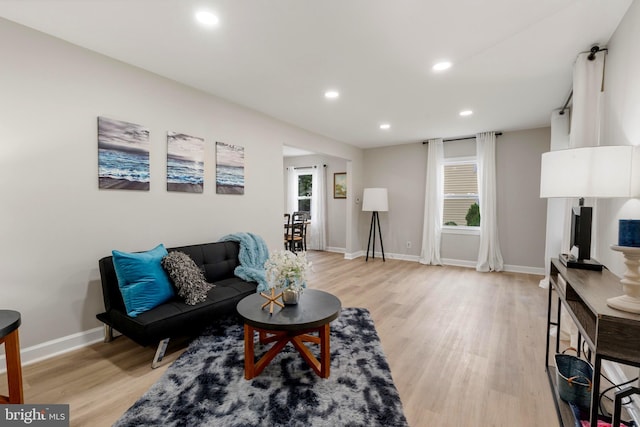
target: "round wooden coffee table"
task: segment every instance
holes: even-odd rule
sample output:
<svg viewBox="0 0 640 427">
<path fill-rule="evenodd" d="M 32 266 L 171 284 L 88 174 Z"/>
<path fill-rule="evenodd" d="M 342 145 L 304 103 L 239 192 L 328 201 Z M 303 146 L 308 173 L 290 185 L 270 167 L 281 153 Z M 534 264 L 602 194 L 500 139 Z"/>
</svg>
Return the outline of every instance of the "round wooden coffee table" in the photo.
<svg viewBox="0 0 640 427">
<path fill-rule="evenodd" d="M 341 303 L 339 299 L 330 293 L 313 289 L 305 289 L 297 305 L 287 305 L 283 308 L 277 307 L 271 315 L 268 309 L 261 309 L 265 299 L 258 294 L 247 296 L 238 303 L 237 310 L 244 322 L 245 378 L 251 379 L 260 374 L 276 355 L 290 342 L 298 351 L 311 368 L 322 378 L 328 378 L 330 373 L 330 322 L 337 318 L 341 310 Z M 259 334 L 259 339 L 262 344 L 274 343 L 272 347 L 255 363 L 254 334 L 256 330 Z M 320 345 L 320 361 L 316 358 L 304 342 L 314 343 Z M 317 336 L 311 334 L 317 332 Z"/>
</svg>

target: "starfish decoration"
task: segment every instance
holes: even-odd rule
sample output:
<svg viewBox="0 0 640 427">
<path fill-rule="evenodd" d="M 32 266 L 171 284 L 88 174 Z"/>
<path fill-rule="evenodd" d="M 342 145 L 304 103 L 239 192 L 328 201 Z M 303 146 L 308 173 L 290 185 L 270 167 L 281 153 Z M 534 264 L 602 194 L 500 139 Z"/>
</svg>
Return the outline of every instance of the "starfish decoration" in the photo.
<svg viewBox="0 0 640 427">
<path fill-rule="evenodd" d="M 268 304 L 269 306 L 269 314 L 272 315 L 273 313 L 274 304 L 278 305 L 282 308 L 284 308 L 284 304 L 277 300 L 282 296 L 282 293 L 275 295 L 275 289 L 271 287 L 271 293 L 272 294 L 268 295 L 263 292 L 260 293 L 260 295 L 268 300 L 268 301 L 263 304 L 261 308 L 264 309 Z"/>
</svg>

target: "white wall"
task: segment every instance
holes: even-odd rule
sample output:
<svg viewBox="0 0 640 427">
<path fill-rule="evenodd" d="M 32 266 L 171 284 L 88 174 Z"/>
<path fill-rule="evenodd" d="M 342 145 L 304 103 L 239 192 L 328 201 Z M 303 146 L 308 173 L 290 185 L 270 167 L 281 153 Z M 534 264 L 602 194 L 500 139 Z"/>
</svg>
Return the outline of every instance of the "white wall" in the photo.
<svg viewBox="0 0 640 427">
<path fill-rule="evenodd" d="M 634 1 L 608 43 L 608 54 L 606 59 L 605 88 L 603 102 L 600 145 L 640 145 L 640 57 L 638 53 L 638 40 L 640 40 L 640 2 Z M 618 242 L 618 219 L 640 219 L 640 199 L 635 199 L 599 199 L 594 205 L 594 214 L 596 218 L 594 226 L 595 251 L 592 256 L 621 278 L 626 270 L 621 253 L 612 251 L 609 246 Z M 618 365 L 624 374 L 621 378 L 613 377 L 614 381 L 620 382 L 638 376 L 638 370 L 627 365 Z M 640 415 L 638 411 L 640 401 L 636 398 L 635 415 L 637 420 Z M 609 375 L 617 371 L 613 370 Z"/>
<path fill-rule="evenodd" d="M 388 189 L 389 212 L 379 212 L 380 225 L 385 254 L 393 254 L 400 258 L 417 260 L 419 255 L 422 236 L 423 213 L 425 192 L 426 148 L 422 143 L 415 143 L 385 147 L 364 150 L 364 157 L 365 173 L 364 177 L 365 187 L 380 187 Z M 360 237 L 362 246 L 366 251 L 371 221 L 371 212 L 360 212 Z M 376 252 L 380 251 L 379 241 L 376 237 Z M 407 248 L 407 241 L 411 241 L 411 248 Z M 363 197 L 361 192 L 358 197 Z"/>
<path fill-rule="evenodd" d="M 539 198 L 540 190 L 541 154 L 550 150 L 550 128 L 539 128 L 516 132 L 506 132 L 496 140 L 498 210 L 498 229 L 501 247 L 505 265 L 544 269 L 545 264 L 546 200 Z"/>
<path fill-rule="evenodd" d="M 22 313 L 21 344 L 23 349 L 99 327 L 95 314 L 103 310 L 97 260 L 115 249 L 130 251 L 149 249 L 159 243 L 169 246 L 215 241 L 227 233 L 249 231 L 263 236 L 270 247 L 281 248 L 283 195 L 282 180 L 282 144 L 295 145 L 348 159 L 355 169 L 352 185 L 361 187 L 361 150 L 299 129 L 239 106 L 13 23 L 0 19 L 0 51 L 3 55 L 0 70 L 0 195 L 0 296 L 0 307 L 18 310 Z M 151 188 L 149 192 L 98 189 L 97 166 L 97 116 L 105 116 L 141 124 L 150 129 L 151 154 L 150 158 Z M 178 131 L 205 138 L 206 144 L 205 194 L 170 193 L 166 191 L 166 131 Z M 215 195 L 214 150 L 216 140 L 245 147 L 245 195 Z M 357 217 L 347 220 L 347 247 L 356 248 Z"/>
<path fill-rule="evenodd" d="M 603 108 L 603 119 L 601 129 L 601 145 L 640 145 L 640 58 L 638 51 L 638 40 L 640 40 L 640 2 L 636 1 L 630 7 L 608 44 L 609 51 L 606 60 L 604 103 Z M 622 253 L 611 251 L 610 245 L 618 243 L 618 219 L 640 219 L 640 199 L 600 199 L 595 206 L 594 213 L 597 218 L 595 226 L 596 249 L 595 258 L 619 276 L 625 272 Z"/>
<path fill-rule="evenodd" d="M 542 153 L 549 150 L 549 127 L 521 131 L 505 132 L 497 138 L 496 148 L 499 237 L 505 264 L 509 270 L 530 272 L 540 272 L 544 265 L 546 202 L 539 198 L 540 157 Z M 365 180 L 366 187 L 387 187 L 389 192 L 389 212 L 379 214 L 386 253 L 402 258 L 417 260 L 420 254 L 422 237 L 427 149 L 422 143 L 401 145 L 364 150 Z M 479 235 L 442 234 L 441 257 L 451 263 L 475 266 L 478 252 Z M 475 140 L 444 142 L 444 157 L 454 157 L 475 155 Z M 370 214 L 361 212 L 360 230 L 363 247 L 366 249 Z M 407 248 L 407 241 L 411 241 L 411 248 Z"/>
</svg>

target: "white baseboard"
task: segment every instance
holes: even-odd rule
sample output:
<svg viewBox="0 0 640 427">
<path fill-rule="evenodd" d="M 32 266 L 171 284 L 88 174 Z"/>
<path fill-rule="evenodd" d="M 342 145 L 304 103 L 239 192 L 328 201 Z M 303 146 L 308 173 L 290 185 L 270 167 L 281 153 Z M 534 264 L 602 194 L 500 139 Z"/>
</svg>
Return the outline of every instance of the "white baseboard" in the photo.
<svg viewBox="0 0 640 427">
<path fill-rule="evenodd" d="M 544 268 L 540 268 L 524 266 L 512 265 L 504 265 L 503 271 L 508 272 L 512 272 L 517 273 L 539 275 L 544 276 L 545 272 Z M 477 263 L 474 261 L 463 260 L 449 259 L 443 259 L 443 264 L 447 265 L 472 268 L 475 269 Z"/>
<path fill-rule="evenodd" d="M 541 267 L 540 268 L 524 266 L 512 265 L 504 265 L 504 271 L 509 272 L 537 275 L 544 276 L 545 274 L 545 269 Z"/>
<path fill-rule="evenodd" d="M 419 256 L 415 255 L 401 254 L 391 253 L 389 254 L 385 254 L 385 257 L 391 259 L 398 260 L 402 260 L 412 262 L 419 262 Z M 377 252 L 375 256 L 378 256 Z M 381 259 L 381 255 L 380 253 L 380 257 Z"/>
<path fill-rule="evenodd" d="M 99 342 L 103 341 L 104 337 L 103 331 L 103 327 L 98 327 L 90 330 L 77 333 L 25 348 L 21 349 L 20 354 L 22 367 L 31 364 L 56 356 Z M 6 372 L 6 358 L 4 354 L 0 356 L 0 373 Z"/>
<path fill-rule="evenodd" d="M 347 253 L 345 252 L 344 258 L 348 260 L 352 260 L 357 258 L 362 257 L 366 255 L 364 251 L 360 251 L 352 253 Z"/>
<path fill-rule="evenodd" d="M 475 269 L 477 263 L 474 261 L 463 260 L 451 259 L 444 258 L 442 259 L 443 265 L 462 267 L 471 268 Z"/>
<path fill-rule="evenodd" d="M 544 268 L 540 268 L 514 265 L 504 265 L 504 270 L 502 271 L 538 275 L 544 276 L 545 272 Z M 476 261 L 452 259 L 448 259 L 442 259 L 443 265 L 471 268 L 476 269 Z M 416 255 L 401 254 L 393 253 L 385 253 L 385 258 L 399 260 L 414 262 L 419 262 L 420 257 Z M 352 254 L 345 254 L 345 259 L 354 259 L 360 257 L 365 257 L 366 253 L 363 251 Z M 382 252 L 375 252 L 375 258 L 382 258 Z"/>
<path fill-rule="evenodd" d="M 540 268 L 512 265 L 504 265 L 504 270 L 502 271 L 527 274 L 544 275 L 544 268 Z M 443 265 L 471 268 L 475 269 L 477 263 L 473 261 L 452 259 L 448 259 L 442 259 Z M 415 262 L 419 262 L 420 257 L 416 255 L 399 254 L 391 253 L 385 255 L 387 258 Z M 376 253 L 376 256 L 381 256 L 381 254 Z"/>
<path fill-rule="evenodd" d="M 413 262 L 418 262 L 419 258 L 418 256 L 403 254 L 389 253 L 385 253 L 385 259 L 403 260 Z M 351 260 L 362 257 L 366 258 L 367 252 L 363 251 L 353 253 L 349 254 L 345 253 L 345 259 Z M 382 252 L 375 251 L 375 258 L 382 259 Z"/>
<path fill-rule="evenodd" d="M 333 247 L 328 247 L 324 250 L 328 252 L 339 253 L 346 253 L 346 249 L 345 248 Z"/>
</svg>

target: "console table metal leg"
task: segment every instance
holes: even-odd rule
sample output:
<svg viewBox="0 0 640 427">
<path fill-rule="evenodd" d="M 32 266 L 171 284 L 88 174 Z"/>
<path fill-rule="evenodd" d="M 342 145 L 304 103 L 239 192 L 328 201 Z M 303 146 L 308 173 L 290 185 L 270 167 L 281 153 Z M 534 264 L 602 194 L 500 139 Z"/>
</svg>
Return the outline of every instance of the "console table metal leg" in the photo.
<svg viewBox="0 0 640 427">
<path fill-rule="evenodd" d="M 595 355 L 593 376 L 592 385 L 592 390 L 590 414 L 590 427 L 597 427 L 598 411 L 598 404 L 600 385 L 601 365 L 602 361 L 602 357 L 596 353 Z"/>
<path fill-rule="evenodd" d="M 556 328 L 557 326 L 556 335 L 556 341 L 555 352 L 558 353 L 559 351 L 560 346 L 561 324 L 561 301 L 559 296 L 557 299 L 557 319 Z"/>
<path fill-rule="evenodd" d="M 640 387 L 629 387 L 625 389 L 615 393 L 615 401 L 614 412 L 612 422 L 612 427 L 620 427 L 621 421 L 621 413 L 622 399 L 629 396 L 633 394 L 640 394 Z"/>
<path fill-rule="evenodd" d="M 548 304 L 547 317 L 546 340 L 545 365 L 545 370 L 547 370 L 549 365 L 549 361 L 550 339 L 551 317 L 552 288 L 553 285 L 549 284 L 548 293 Z"/>
<path fill-rule="evenodd" d="M 581 357 L 582 351 L 582 335 L 579 331 L 578 333 L 577 342 L 577 346 L 576 350 L 577 354 L 577 357 Z"/>
</svg>

